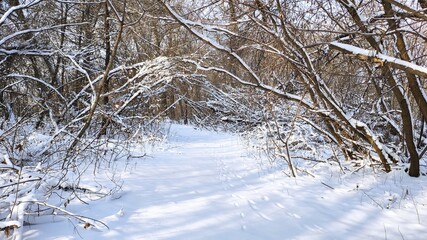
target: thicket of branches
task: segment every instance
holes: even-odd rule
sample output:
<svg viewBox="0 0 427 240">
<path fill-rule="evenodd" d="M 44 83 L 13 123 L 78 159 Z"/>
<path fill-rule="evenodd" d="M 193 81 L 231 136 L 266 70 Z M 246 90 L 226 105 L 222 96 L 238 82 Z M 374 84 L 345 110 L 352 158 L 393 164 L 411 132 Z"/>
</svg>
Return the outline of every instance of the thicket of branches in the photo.
<svg viewBox="0 0 427 240">
<path fill-rule="evenodd" d="M 284 160 L 293 177 L 298 171 L 293 163 L 294 151 L 304 149 L 294 137 L 304 135 L 309 130 L 318 134 L 307 140 L 332 147 L 338 161 L 368 159 L 388 173 L 396 165 L 409 163 L 409 176 L 420 176 L 420 165 L 427 149 L 425 123 L 427 116 L 426 77 L 427 1 L 364 0 L 308 1 L 278 0 L 199 0 L 189 1 L 167 0 L 73 1 L 49 0 L 7 0 L 0 3 L 0 153 L 2 157 L 0 169 L 5 180 L 0 197 L 0 219 L 10 223 L 0 227 L 4 232 L 18 228 L 24 221 L 17 211 L 21 199 L 27 197 L 30 189 L 43 189 L 42 200 L 31 204 L 41 205 L 54 191 L 68 189 L 78 190 L 77 185 L 69 185 L 67 175 L 78 167 L 80 162 L 107 150 L 117 157 L 123 152 L 106 149 L 104 144 L 114 137 L 128 143 L 155 129 L 164 118 L 207 125 L 220 124 L 240 129 L 261 129 L 271 141 L 272 154 Z M 43 182 L 54 174 L 57 181 Z M 54 206 L 43 205 L 46 209 L 55 210 Z"/>
<path fill-rule="evenodd" d="M 303 113 L 284 111 L 275 117 L 281 119 L 292 113 L 298 121 L 306 122 L 340 148 L 341 154 L 345 159 L 369 158 L 381 164 L 385 171 L 390 171 L 395 164 L 405 162 L 411 163 L 408 170 L 411 176 L 420 176 L 420 160 L 425 153 L 425 136 L 424 125 L 427 115 L 427 100 L 423 83 L 427 70 L 424 66 L 425 60 L 425 20 L 426 14 L 424 1 L 282 1 L 277 0 L 265 1 L 258 0 L 252 1 L 229 0 L 225 1 L 209 1 L 195 8 L 182 9 L 173 2 L 159 1 L 168 12 L 171 18 L 205 45 L 215 50 L 195 59 L 192 63 L 202 72 L 208 71 L 227 76 L 231 83 L 261 90 L 262 94 L 274 96 L 272 106 L 279 107 L 292 105 L 303 109 Z M 254 100 L 262 104 L 265 98 L 261 97 Z M 291 163 L 289 156 L 286 161 Z"/>
<path fill-rule="evenodd" d="M 152 142 L 162 138 L 160 122 L 166 117 L 177 119 L 201 114 L 190 109 L 184 101 L 190 93 L 194 101 L 203 96 L 196 82 L 204 82 L 206 77 L 194 73 L 182 60 L 182 52 L 177 43 L 185 38 L 185 34 L 178 33 L 175 26 L 170 26 L 160 19 L 163 11 L 154 1 L 77 1 L 11 0 L 0 2 L 0 173 L 2 180 L 0 187 L 0 236 L 20 239 L 23 224 L 32 224 L 34 217 L 48 215 L 65 215 L 89 226 L 102 225 L 93 220 L 68 213 L 65 208 L 72 199 L 82 199 L 83 195 L 92 195 L 96 198 L 110 194 L 112 190 L 100 189 L 96 190 L 80 186 L 80 176 L 85 169 L 97 172 L 96 168 L 108 165 L 115 159 L 131 155 L 130 149 L 135 141 L 143 145 L 145 140 Z M 180 44 L 181 48 L 191 49 L 191 44 Z M 52 197 L 56 199 L 54 206 L 49 202 Z"/>
</svg>

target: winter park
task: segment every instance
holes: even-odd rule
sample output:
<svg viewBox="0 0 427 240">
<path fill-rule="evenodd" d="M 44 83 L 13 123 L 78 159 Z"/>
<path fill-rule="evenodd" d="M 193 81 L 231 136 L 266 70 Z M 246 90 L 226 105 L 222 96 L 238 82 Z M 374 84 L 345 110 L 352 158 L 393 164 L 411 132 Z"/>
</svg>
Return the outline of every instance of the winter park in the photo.
<svg viewBox="0 0 427 240">
<path fill-rule="evenodd" d="M 416 240 L 427 238 L 427 0 L 136 0 L 3 0 L 0 6 L 0 239 L 10 240 L 135 239 L 225 239 L 266 240 L 393 239 Z"/>
</svg>

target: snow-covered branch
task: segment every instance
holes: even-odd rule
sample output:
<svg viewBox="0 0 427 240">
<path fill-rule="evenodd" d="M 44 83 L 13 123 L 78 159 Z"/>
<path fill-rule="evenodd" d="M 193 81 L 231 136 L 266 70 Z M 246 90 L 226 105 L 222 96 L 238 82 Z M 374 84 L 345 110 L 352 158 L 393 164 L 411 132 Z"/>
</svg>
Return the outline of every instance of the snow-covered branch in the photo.
<svg viewBox="0 0 427 240">
<path fill-rule="evenodd" d="M 26 75 L 18 74 L 10 74 L 6 77 L 17 78 L 27 79 L 38 82 L 44 85 L 56 93 L 64 102 L 65 103 L 67 102 L 66 98 L 53 86 L 49 83 L 41 79 L 39 79 L 35 77 Z"/>
<path fill-rule="evenodd" d="M 328 45 L 333 49 L 340 51 L 344 53 L 353 55 L 359 59 L 363 61 L 368 61 L 382 66 L 385 65 L 389 65 L 397 69 L 413 74 L 427 78 L 427 67 L 425 67 L 406 61 L 393 57 L 376 52 L 378 51 L 364 49 L 351 45 L 343 43 L 336 42 L 332 42 Z"/>
<path fill-rule="evenodd" d="M 261 80 L 257 74 L 253 70 L 240 56 L 229 48 L 221 44 L 217 41 L 207 36 L 201 32 L 193 28 L 193 26 L 201 26 L 197 22 L 197 24 L 180 16 L 166 1 L 162 0 L 157 0 L 163 4 L 163 5 L 176 21 L 177 21 L 183 26 L 191 33 L 199 39 L 206 43 L 217 50 L 225 53 L 236 60 L 256 81 L 256 83 L 260 84 Z M 213 29 L 208 27 L 207 29 Z"/>
<path fill-rule="evenodd" d="M 28 8 L 37 4 L 41 2 L 43 0 L 34 0 L 30 1 L 24 1 L 24 3 L 20 4 L 21 5 L 11 7 L 4 13 L 0 19 L 0 26 L 5 22 L 12 13 L 18 10 L 22 10 L 23 9 Z"/>
<path fill-rule="evenodd" d="M 71 26 L 76 26 L 87 25 L 87 23 L 82 22 L 84 23 L 68 24 L 64 24 L 46 27 L 40 28 L 31 29 L 27 29 L 15 32 L 0 39 L 0 46 L 4 44 L 8 41 L 14 40 L 13 39 L 13 38 L 26 34 L 31 33 L 35 33 L 50 30 L 66 27 Z"/>
</svg>

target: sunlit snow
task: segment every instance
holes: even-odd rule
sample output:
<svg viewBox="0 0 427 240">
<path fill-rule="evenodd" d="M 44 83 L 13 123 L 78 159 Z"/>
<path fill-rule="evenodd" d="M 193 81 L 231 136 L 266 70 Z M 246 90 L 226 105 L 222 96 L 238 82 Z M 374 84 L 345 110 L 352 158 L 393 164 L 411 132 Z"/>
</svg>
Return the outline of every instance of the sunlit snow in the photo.
<svg viewBox="0 0 427 240">
<path fill-rule="evenodd" d="M 24 227 L 24 239 L 207 239 L 424 239 L 427 235 L 427 186 L 425 178 L 409 178 L 404 171 L 396 170 L 391 173 L 365 174 L 366 169 L 351 173 L 339 174 L 324 164 L 310 170 L 316 173 L 316 177 L 302 175 L 295 179 L 286 177 L 281 171 L 261 163 L 250 151 L 242 138 L 232 134 L 196 129 L 190 126 L 172 125 L 168 142 L 156 147 L 147 158 L 118 162 L 114 176 L 120 176 L 122 187 L 121 191 L 108 198 L 86 204 L 75 202 L 66 207 L 71 212 L 97 219 L 108 225 L 109 229 L 98 230 L 93 228 L 85 228 L 77 223 L 59 216 L 39 224 Z M 84 177 L 89 183 L 93 177 L 89 173 Z M 103 181 L 101 172 L 97 175 L 99 183 Z M 111 177 L 114 173 L 106 171 L 104 175 Z M 137 156 L 138 147 L 134 149 Z"/>
</svg>

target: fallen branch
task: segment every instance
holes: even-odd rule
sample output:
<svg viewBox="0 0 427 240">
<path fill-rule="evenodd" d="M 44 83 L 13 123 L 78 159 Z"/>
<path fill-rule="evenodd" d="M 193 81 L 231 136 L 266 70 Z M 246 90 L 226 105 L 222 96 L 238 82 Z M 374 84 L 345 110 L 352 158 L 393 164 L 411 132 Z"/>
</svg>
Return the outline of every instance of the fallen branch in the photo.
<svg viewBox="0 0 427 240">
<path fill-rule="evenodd" d="M 93 226 L 98 229 L 100 228 L 96 226 L 95 223 L 98 223 L 102 225 L 108 229 L 109 231 L 109 226 L 101 221 L 88 217 L 74 214 L 62 208 L 43 202 L 37 201 L 30 201 L 28 202 L 36 204 L 38 205 L 47 207 L 60 212 L 64 213 L 64 216 L 68 216 L 78 220 L 84 223 L 85 228 L 88 228 L 89 226 Z M 54 215 L 58 215 L 60 214 L 56 214 Z"/>
</svg>

